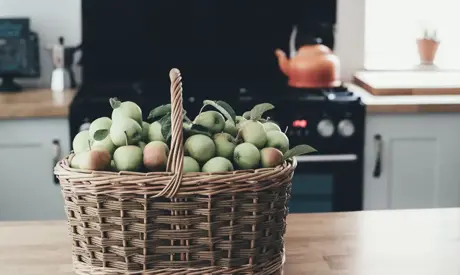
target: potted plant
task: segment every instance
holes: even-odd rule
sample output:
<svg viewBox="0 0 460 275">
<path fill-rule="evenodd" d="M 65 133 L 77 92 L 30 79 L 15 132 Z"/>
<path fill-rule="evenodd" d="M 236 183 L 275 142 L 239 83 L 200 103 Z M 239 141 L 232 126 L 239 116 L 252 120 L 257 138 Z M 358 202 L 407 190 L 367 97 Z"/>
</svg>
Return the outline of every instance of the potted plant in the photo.
<svg viewBox="0 0 460 275">
<path fill-rule="evenodd" d="M 418 50 L 420 58 L 420 61 L 422 65 L 432 65 L 436 55 L 440 42 L 437 36 L 437 31 L 435 30 L 431 32 L 429 30 L 425 29 L 422 38 L 418 38 L 417 41 Z"/>
</svg>

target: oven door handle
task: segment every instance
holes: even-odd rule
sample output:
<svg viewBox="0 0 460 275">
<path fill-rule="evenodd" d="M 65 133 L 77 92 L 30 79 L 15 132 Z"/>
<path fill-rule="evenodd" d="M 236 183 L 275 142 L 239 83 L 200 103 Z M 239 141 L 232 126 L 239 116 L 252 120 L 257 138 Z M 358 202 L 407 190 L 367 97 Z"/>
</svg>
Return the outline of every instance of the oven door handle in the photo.
<svg viewBox="0 0 460 275">
<path fill-rule="evenodd" d="M 375 146 L 376 156 L 375 163 L 373 171 L 373 177 L 375 178 L 379 178 L 381 174 L 382 170 L 382 164 L 381 166 L 382 159 L 381 161 L 382 155 L 382 138 L 380 134 L 376 134 L 374 137 Z"/>
<path fill-rule="evenodd" d="M 317 155 L 297 156 L 296 158 L 299 163 L 306 162 L 349 162 L 356 161 L 358 158 L 356 154 L 338 154 L 334 155 Z"/>
</svg>

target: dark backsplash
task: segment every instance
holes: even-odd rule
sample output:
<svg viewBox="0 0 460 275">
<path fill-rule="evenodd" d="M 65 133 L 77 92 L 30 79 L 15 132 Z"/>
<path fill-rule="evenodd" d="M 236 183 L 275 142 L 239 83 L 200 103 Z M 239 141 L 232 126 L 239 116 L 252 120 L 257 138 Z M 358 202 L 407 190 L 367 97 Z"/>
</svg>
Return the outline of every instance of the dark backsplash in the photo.
<svg viewBox="0 0 460 275">
<path fill-rule="evenodd" d="M 119 0 L 83 0 L 83 82 L 108 81 L 137 81 L 143 79 L 152 79 L 167 80 L 167 73 L 171 67 L 177 67 L 191 79 L 235 79 L 257 81 L 261 80 L 284 81 L 284 76 L 280 73 L 274 51 L 278 47 L 288 52 L 288 44 L 293 25 L 299 25 L 299 30 L 304 32 L 307 40 L 312 36 L 321 36 L 326 44 L 333 44 L 333 35 L 329 32 L 336 19 L 336 0 L 287 0 L 277 2 L 262 0 L 195 0 L 191 1 L 173 0 L 162 1 L 142 0 L 131 1 Z M 298 41 L 302 43 L 302 38 L 300 34 Z M 320 28 L 320 23 L 327 26 Z"/>
</svg>

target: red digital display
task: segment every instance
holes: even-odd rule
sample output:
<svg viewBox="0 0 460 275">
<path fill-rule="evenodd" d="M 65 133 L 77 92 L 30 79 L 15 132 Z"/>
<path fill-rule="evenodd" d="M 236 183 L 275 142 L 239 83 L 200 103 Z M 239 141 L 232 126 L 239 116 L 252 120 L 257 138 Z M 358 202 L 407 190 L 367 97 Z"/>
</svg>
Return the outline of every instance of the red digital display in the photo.
<svg viewBox="0 0 460 275">
<path fill-rule="evenodd" d="M 306 128 L 307 124 L 307 120 L 296 120 L 294 121 L 293 121 L 292 125 L 293 127 Z"/>
</svg>

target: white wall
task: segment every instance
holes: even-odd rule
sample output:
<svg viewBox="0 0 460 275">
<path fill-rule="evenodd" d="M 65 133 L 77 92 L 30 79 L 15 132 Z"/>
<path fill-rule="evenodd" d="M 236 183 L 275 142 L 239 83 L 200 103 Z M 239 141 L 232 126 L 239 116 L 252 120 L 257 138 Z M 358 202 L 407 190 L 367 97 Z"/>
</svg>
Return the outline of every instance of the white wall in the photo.
<svg viewBox="0 0 460 275">
<path fill-rule="evenodd" d="M 64 36 L 66 40 L 66 45 L 78 44 L 81 40 L 81 4 L 80 0 L 0 0 L 0 17 L 25 16 L 31 18 L 31 29 L 39 33 L 42 49 L 41 53 L 42 77 L 38 80 L 21 81 L 21 83 L 30 86 L 41 86 L 45 87 L 49 86 L 52 65 L 49 53 L 43 50 L 44 46 L 56 42 L 59 36 Z M 336 39 L 336 52 L 341 60 L 342 79 L 349 80 L 355 71 L 363 68 L 364 60 L 364 4 L 365 0 L 338 0 L 338 19 Z"/>
<path fill-rule="evenodd" d="M 24 85 L 34 87 L 38 86 L 43 87 L 50 87 L 51 72 L 53 67 L 50 54 L 43 48 L 50 44 L 57 43 L 59 36 L 64 36 L 66 45 L 75 45 L 81 42 L 81 4 L 80 0 L 0 0 L 0 17 L 29 17 L 31 20 L 31 29 L 39 34 L 40 44 L 41 49 L 40 54 L 42 73 L 42 77 L 37 80 L 22 80 L 18 82 Z"/>
<path fill-rule="evenodd" d="M 364 65 L 364 55 L 365 47 L 364 49 L 365 17 L 365 4 L 366 0 L 337 0 L 338 13 L 337 16 L 337 22 L 336 45 L 335 50 L 341 61 L 341 66 L 342 78 L 347 81 L 350 80 L 354 72 L 363 69 Z M 308 2 L 313 0 L 304 0 Z"/>
</svg>

